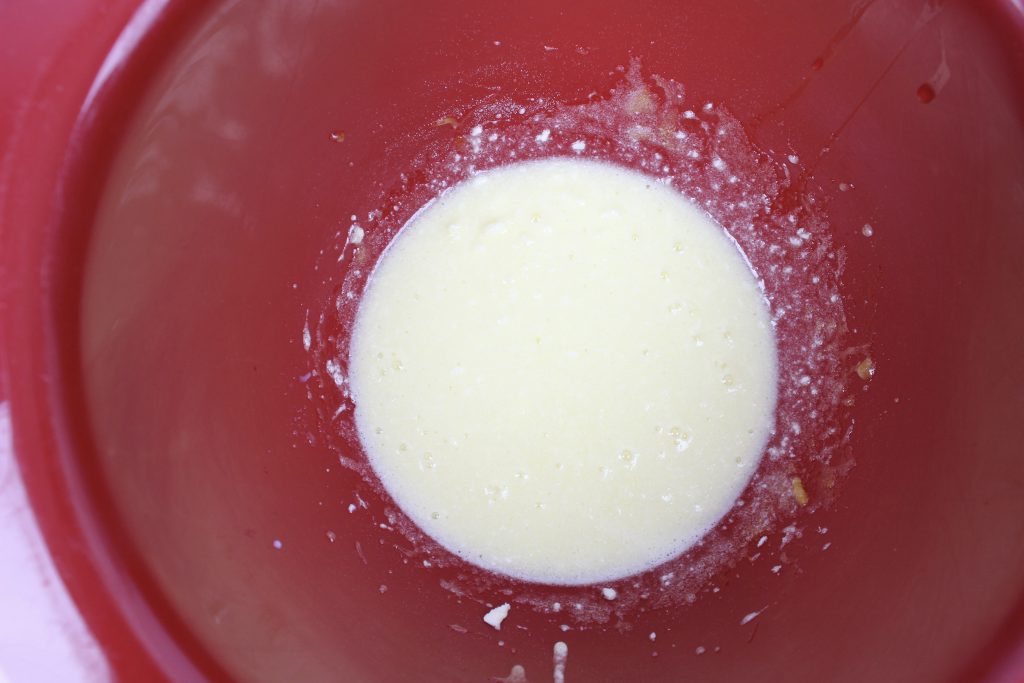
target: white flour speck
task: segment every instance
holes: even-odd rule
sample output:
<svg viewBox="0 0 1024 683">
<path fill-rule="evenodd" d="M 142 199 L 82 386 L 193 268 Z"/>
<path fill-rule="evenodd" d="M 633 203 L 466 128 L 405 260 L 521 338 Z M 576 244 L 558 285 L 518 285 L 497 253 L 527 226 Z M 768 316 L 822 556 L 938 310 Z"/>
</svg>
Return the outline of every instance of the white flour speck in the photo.
<svg viewBox="0 0 1024 683">
<path fill-rule="evenodd" d="M 353 224 L 350 228 L 348 238 L 349 243 L 356 245 L 361 244 L 365 235 L 363 228 L 357 224 Z"/>
<path fill-rule="evenodd" d="M 553 683 L 565 683 L 565 674 L 568 652 L 568 647 L 566 643 L 560 641 L 555 643 L 553 650 L 553 663 L 554 667 L 553 676 Z"/>
<path fill-rule="evenodd" d="M 749 623 L 759 616 L 763 612 L 765 608 L 761 608 L 763 609 L 753 612 L 749 613 L 743 617 L 740 621 L 740 626 L 745 625 Z"/>
<path fill-rule="evenodd" d="M 325 366 L 328 373 L 331 377 L 336 385 L 339 389 L 343 387 L 345 379 L 338 362 L 333 359 L 329 359 Z"/>
<path fill-rule="evenodd" d="M 502 623 L 508 615 L 511 607 L 509 603 L 504 603 L 492 609 L 482 618 L 486 623 L 496 630 L 500 630 Z"/>
</svg>

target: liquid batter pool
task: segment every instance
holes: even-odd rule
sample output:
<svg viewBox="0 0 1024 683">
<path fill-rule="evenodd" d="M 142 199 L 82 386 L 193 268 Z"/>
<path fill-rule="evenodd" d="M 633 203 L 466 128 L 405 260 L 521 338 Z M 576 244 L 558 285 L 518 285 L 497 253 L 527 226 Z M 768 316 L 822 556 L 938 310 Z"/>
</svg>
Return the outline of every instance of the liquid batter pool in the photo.
<svg viewBox="0 0 1024 683">
<path fill-rule="evenodd" d="M 687 550 L 729 510 L 755 471 L 772 427 L 777 378 L 776 348 L 768 306 L 747 261 L 728 235 L 679 192 L 638 172 L 591 160 L 559 158 L 515 164 L 474 175 L 422 209 L 393 240 L 370 278 L 357 315 L 350 346 L 350 380 L 358 432 L 372 468 L 401 510 L 443 547 L 478 566 L 519 579 L 550 584 L 586 584 L 616 579 L 646 570 Z"/>
</svg>

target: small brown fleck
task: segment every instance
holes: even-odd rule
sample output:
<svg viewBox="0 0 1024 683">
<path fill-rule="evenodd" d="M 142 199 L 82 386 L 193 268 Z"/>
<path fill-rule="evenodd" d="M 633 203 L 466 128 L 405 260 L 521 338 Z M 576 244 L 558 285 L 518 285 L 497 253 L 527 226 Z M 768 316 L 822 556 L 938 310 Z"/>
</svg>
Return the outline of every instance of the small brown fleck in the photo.
<svg viewBox="0 0 1024 683">
<path fill-rule="evenodd" d="M 792 480 L 792 489 L 793 495 L 796 501 L 801 507 L 807 505 L 809 501 L 808 495 L 803 485 L 802 480 L 798 477 L 794 477 Z"/>
<path fill-rule="evenodd" d="M 455 117 L 449 116 L 444 116 L 436 121 L 434 125 L 441 126 L 450 126 L 454 129 L 457 129 L 459 126 L 459 121 Z"/>
<path fill-rule="evenodd" d="M 335 131 L 330 134 L 330 138 L 335 142 L 340 143 L 344 142 L 346 138 L 346 132 L 338 130 L 340 131 Z"/>
<path fill-rule="evenodd" d="M 678 114 L 673 117 L 666 117 L 668 120 L 662 123 L 658 128 L 656 138 L 658 143 L 667 146 L 672 144 L 676 141 L 675 137 L 676 129 L 671 123 L 671 121 L 678 119 Z"/>
<path fill-rule="evenodd" d="M 632 114 L 636 114 L 649 113 L 655 110 L 656 104 L 649 90 L 644 87 L 640 87 L 633 91 L 630 96 L 627 105 L 627 111 Z"/>
<path fill-rule="evenodd" d="M 873 360 L 869 357 L 867 357 L 856 366 L 856 373 L 863 381 L 869 381 L 875 375 L 876 369 Z"/>
</svg>

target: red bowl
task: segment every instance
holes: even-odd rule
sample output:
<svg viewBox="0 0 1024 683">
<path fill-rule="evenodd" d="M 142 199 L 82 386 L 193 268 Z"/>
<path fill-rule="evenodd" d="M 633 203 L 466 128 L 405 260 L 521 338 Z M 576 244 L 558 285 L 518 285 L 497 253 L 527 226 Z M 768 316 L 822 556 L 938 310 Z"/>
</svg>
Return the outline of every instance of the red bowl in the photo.
<svg viewBox="0 0 1024 683">
<path fill-rule="evenodd" d="M 58 569 L 119 680 L 490 681 L 521 664 L 531 681 L 548 680 L 555 641 L 569 644 L 569 681 L 1024 681 L 1024 270 L 1024 11 L 1015 3 L 926 0 L 611 2 L 360 2 L 226 3 L 210 6 L 115 0 L 74 5 L 0 7 L 10 41 L 0 63 L 0 132 L 8 142 L 0 169 L 1 398 L 10 404 L 15 456 Z M 550 590 L 482 576 L 448 556 L 425 568 L 419 546 L 389 528 L 388 497 L 337 460 L 361 457 L 323 371 L 321 351 L 344 345 L 346 317 L 329 313 L 346 277 L 368 270 L 393 229 L 430 193 L 428 150 L 460 150 L 459 128 L 502 98 L 556 105 L 606 99 L 630 63 L 685 85 L 688 107 L 710 102 L 736 120 L 759 165 L 792 176 L 771 209 L 819 211 L 837 255 L 851 354 L 841 369 L 849 375 L 849 473 L 836 478 L 828 503 L 792 512 L 803 536 L 715 567 L 687 605 L 640 601 L 595 623 L 515 602 Z M 350 215 L 384 208 L 363 252 L 340 254 Z M 481 621 L 488 605 L 511 600 L 514 610 L 499 633 Z M 867 352 L 878 370 L 869 383 L 851 375 Z M 304 325 L 318 335 L 311 355 L 302 345 Z M 810 468 L 818 453 L 795 453 Z"/>
</svg>

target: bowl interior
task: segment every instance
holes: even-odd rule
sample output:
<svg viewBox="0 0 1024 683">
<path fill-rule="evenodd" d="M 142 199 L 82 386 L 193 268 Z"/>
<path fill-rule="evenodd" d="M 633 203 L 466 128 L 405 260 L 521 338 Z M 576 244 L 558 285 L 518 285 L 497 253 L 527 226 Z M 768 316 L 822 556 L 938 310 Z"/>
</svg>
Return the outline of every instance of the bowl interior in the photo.
<svg viewBox="0 0 1024 683">
<path fill-rule="evenodd" d="M 152 58 L 133 88 L 112 86 L 101 100 L 75 190 L 87 210 L 64 221 L 79 244 L 58 313 L 75 388 L 67 402 L 89 425 L 80 447 L 85 487 L 101 525 L 146 597 L 146 606 L 211 675 L 243 680 L 488 681 L 522 664 L 531 680 L 547 680 L 555 641 L 568 642 L 570 681 L 957 680 L 979 674 L 1020 627 L 1024 548 L 1022 428 L 1024 248 L 1024 155 L 1020 79 L 997 13 L 963 3 L 905 2 L 598 2 L 561 6 L 540 2 L 417 3 L 339 2 L 226 3 L 177 15 L 146 38 Z M 486 606 L 514 598 L 518 585 L 451 590 L 473 572 L 456 564 L 425 568 L 403 536 L 387 529 L 386 500 L 337 459 L 356 443 L 318 439 L 323 428 L 345 432 L 324 383 L 312 381 L 302 332 L 312 325 L 322 346 L 343 342 L 345 321 L 318 318 L 355 270 L 368 272 L 388 235 L 367 226 L 369 250 L 334 258 L 353 216 L 428 198 L 429 179 L 410 174 L 429 145 L 458 145 L 459 133 L 443 118 L 502 101 L 584 102 L 609 96 L 631 63 L 685 85 L 687 102 L 725 107 L 772 168 L 791 167 L 800 201 L 814 196 L 837 254 L 850 348 L 849 450 L 854 466 L 836 485 L 833 503 L 797 517 L 801 534 L 757 558 L 755 548 L 713 577 L 717 592 L 699 591 L 692 604 L 611 611 L 603 623 L 564 631 L 560 614 L 516 607 L 500 634 L 482 622 Z M 867 384 L 852 375 L 866 352 L 877 373 Z"/>
</svg>

